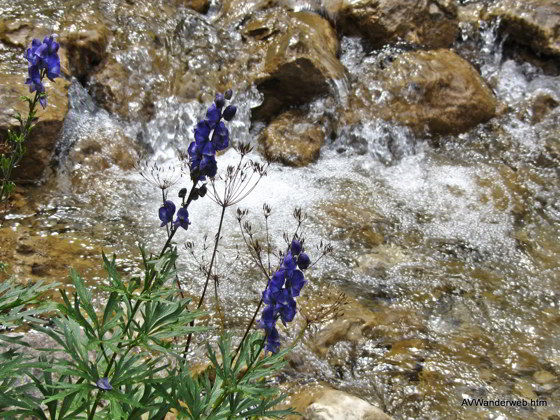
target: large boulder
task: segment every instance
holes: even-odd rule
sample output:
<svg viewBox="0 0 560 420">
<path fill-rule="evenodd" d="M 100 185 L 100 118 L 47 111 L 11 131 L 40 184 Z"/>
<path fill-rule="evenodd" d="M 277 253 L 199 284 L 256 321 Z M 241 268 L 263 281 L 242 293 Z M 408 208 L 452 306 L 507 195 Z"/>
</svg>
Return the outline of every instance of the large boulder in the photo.
<svg viewBox="0 0 560 420">
<path fill-rule="evenodd" d="M 337 13 L 337 21 L 344 33 L 364 36 L 374 48 L 378 48 L 401 39 L 411 43 L 425 45 L 431 48 L 449 47 L 454 41 L 458 33 L 457 6 L 455 0 L 417 0 L 413 1 L 391 0 L 351 0 L 344 2 L 332 2 L 336 5 L 332 13 Z"/>
<path fill-rule="evenodd" d="M 512 0 L 499 0 L 496 4 L 483 14 L 483 18 L 488 20 L 498 18 L 500 19 L 500 27 L 501 31 L 520 44 L 532 48 L 535 52 L 547 55 L 560 55 L 560 3 L 556 0 L 526 0 L 522 1 Z"/>
<path fill-rule="evenodd" d="M 321 125 L 311 120 L 299 111 L 291 110 L 282 114 L 271 122 L 264 131 L 260 139 L 264 154 L 269 160 L 280 162 L 289 166 L 304 166 L 318 159 L 321 147 L 324 143 L 325 133 Z"/>
<path fill-rule="evenodd" d="M 269 121 L 272 117 L 288 106 L 304 104 L 319 95 L 330 93 L 332 82 L 346 78 L 344 68 L 337 58 L 339 43 L 336 33 L 328 21 L 315 13 L 305 12 L 288 12 L 283 9 L 275 9 L 248 21 L 243 30 L 244 37 L 250 42 L 256 43 L 255 49 L 260 49 L 264 61 L 255 68 L 262 73 L 255 73 L 255 82 L 258 88 L 264 95 L 264 100 L 261 106 L 253 110 L 253 118 Z"/>
<path fill-rule="evenodd" d="M 343 119 L 348 124 L 355 124 L 378 117 L 388 121 L 393 121 L 409 127 L 417 134 L 456 134 L 467 130 L 492 118 L 496 112 L 496 100 L 492 92 L 471 64 L 451 51 L 442 49 L 430 51 L 405 52 L 390 58 L 387 65 L 377 67 L 373 65 L 364 73 L 364 77 L 354 84 Z"/>
</svg>

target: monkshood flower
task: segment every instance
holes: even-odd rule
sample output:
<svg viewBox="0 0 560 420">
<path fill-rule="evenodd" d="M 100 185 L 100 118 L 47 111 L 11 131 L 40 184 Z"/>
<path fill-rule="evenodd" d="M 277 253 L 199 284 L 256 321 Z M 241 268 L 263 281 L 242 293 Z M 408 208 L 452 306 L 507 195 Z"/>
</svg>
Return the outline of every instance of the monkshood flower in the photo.
<svg viewBox="0 0 560 420">
<path fill-rule="evenodd" d="M 277 351 L 280 344 L 278 332 L 276 328 L 276 322 L 279 318 L 284 325 L 294 319 L 297 307 L 296 302 L 294 298 L 300 295 L 300 292 L 306 282 L 302 270 L 309 267 L 310 261 L 308 255 L 303 253 L 301 243 L 297 240 L 293 240 L 289 251 L 286 255 L 281 266 L 272 277 L 262 297 L 266 306 L 263 311 L 260 323 L 261 328 L 264 328 L 267 334 L 267 343 L 265 349 L 274 353 Z"/>
<path fill-rule="evenodd" d="M 104 391 L 108 391 L 113 389 L 112 385 L 110 384 L 109 379 L 105 377 L 106 378 L 102 378 L 97 381 L 96 384 L 98 388 Z"/>
<path fill-rule="evenodd" d="M 188 146 L 189 163 L 192 179 L 199 181 L 204 181 L 207 176 L 213 178 L 217 172 L 217 163 L 215 157 L 216 152 L 226 149 L 229 145 L 229 131 L 221 119 L 229 121 L 235 116 L 236 110 L 234 106 L 230 105 L 222 112 L 226 99 L 232 98 L 230 90 L 226 94 L 217 93 L 214 103 L 208 108 L 205 119 L 198 122 L 194 131 L 195 140 Z"/>
<path fill-rule="evenodd" d="M 30 92 L 36 92 L 40 94 L 45 92 L 45 88 L 43 84 L 43 80 L 45 76 L 51 81 L 60 76 L 60 60 L 58 56 L 58 50 L 60 46 L 51 35 L 44 38 L 43 43 L 38 39 L 33 39 L 30 48 L 27 49 L 25 56 L 29 63 L 28 68 L 28 77 L 25 84 L 29 85 Z M 45 108 L 47 104 L 47 97 L 41 94 L 39 101 L 42 107 Z"/>
<path fill-rule="evenodd" d="M 181 207 L 177 213 L 177 218 L 174 222 L 175 227 L 179 226 L 186 230 L 187 230 L 190 223 L 188 219 L 189 214 L 188 213 L 187 209 L 183 207 Z"/>
<path fill-rule="evenodd" d="M 173 217 L 175 213 L 176 207 L 174 203 L 167 199 L 159 210 L 159 217 L 162 222 L 161 225 L 162 227 L 172 222 L 175 227 L 179 226 L 186 230 L 187 230 L 190 223 L 188 218 L 189 216 L 187 208 L 182 207 L 178 210 L 177 214 L 177 218 L 173 222 Z"/>
<path fill-rule="evenodd" d="M 167 199 L 159 210 L 159 217 L 161 221 L 162 221 L 161 226 L 162 227 L 173 220 L 173 217 L 175 213 L 176 208 L 174 203 Z"/>
</svg>

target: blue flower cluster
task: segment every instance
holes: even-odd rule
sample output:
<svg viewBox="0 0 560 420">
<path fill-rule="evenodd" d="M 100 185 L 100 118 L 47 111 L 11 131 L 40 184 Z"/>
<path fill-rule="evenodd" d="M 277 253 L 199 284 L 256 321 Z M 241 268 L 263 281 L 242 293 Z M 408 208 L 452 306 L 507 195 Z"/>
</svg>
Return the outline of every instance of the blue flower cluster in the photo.
<svg viewBox="0 0 560 420">
<path fill-rule="evenodd" d="M 226 99 L 231 99 L 232 93 L 230 89 L 223 94 L 218 93 L 213 104 L 208 108 L 205 119 L 197 123 L 197 125 L 194 131 L 195 139 L 188 147 L 189 161 L 192 180 L 204 181 L 206 176 L 213 177 L 217 174 L 217 163 L 215 157 L 216 152 L 226 149 L 229 144 L 229 133 L 227 128 L 221 120 L 231 121 L 235 115 L 236 111 L 236 107 L 230 104 L 223 110 Z"/>
<path fill-rule="evenodd" d="M 267 336 L 266 350 L 276 353 L 280 345 L 279 336 L 276 326 L 276 321 L 280 318 L 284 325 L 288 322 L 292 321 L 296 313 L 296 303 L 294 298 L 299 296 L 301 290 L 306 282 L 302 271 L 308 268 L 310 264 L 310 260 L 307 254 L 302 251 L 301 243 L 297 240 L 293 240 L 289 251 L 284 258 L 282 266 L 278 269 L 271 279 L 266 289 L 263 293 L 263 301 L 267 306 L 264 308 L 260 322 L 260 326 L 265 329 Z"/>
<path fill-rule="evenodd" d="M 173 217 L 175 213 L 176 207 L 174 203 L 167 199 L 159 210 L 159 217 L 162 222 L 161 227 L 173 221 Z M 189 216 L 187 209 L 182 207 L 178 210 L 176 219 L 173 223 L 175 227 L 179 226 L 186 230 L 187 230 L 190 223 L 188 218 Z"/>
<path fill-rule="evenodd" d="M 29 85 L 30 92 L 36 91 L 40 94 L 45 92 L 45 88 L 42 81 L 45 76 L 51 81 L 60 76 L 60 60 L 58 56 L 59 43 L 55 42 L 53 36 L 46 36 L 42 42 L 38 39 L 33 39 L 30 48 L 28 48 L 25 54 L 25 58 L 29 61 L 28 70 L 28 77 L 25 84 Z M 39 102 L 44 109 L 47 104 L 47 97 L 43 95 L 39 97 Z"/>
</svg>

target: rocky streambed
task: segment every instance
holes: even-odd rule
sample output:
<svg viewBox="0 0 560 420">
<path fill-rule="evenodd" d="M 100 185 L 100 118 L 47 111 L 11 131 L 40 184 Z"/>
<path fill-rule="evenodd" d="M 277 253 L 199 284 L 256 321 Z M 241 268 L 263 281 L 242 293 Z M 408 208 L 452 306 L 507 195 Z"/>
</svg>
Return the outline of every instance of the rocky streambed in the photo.
<svg viewBox="0 0 560 420">
<path fill-rule="evenodd" d="M 0 259 L 21 282 L 66 281 L 70 266 L 81 272 L 93 291 L 106 280 L 100 266 L 100 251 L 115 252 L 123 272 L 133 272 L 139 263 L 138 242 L 156 250 L 166 240 L 157 217 L 160 195 L 133 167 L 139 156 L 147 154 L 166 168 L 177 164 L 176 149 L 185 149 L 192 138 L 192 128 L 216 93 L 232 87 L 238 111 L 231 137 L 253 143 L 257 159 L 270 159 L 274 162 L 254 193 L 239 205 L 257 218 L 264 201 L 273 207 L 271 232 L 281 246 L 282 231 L 291 229 L 293 206 L 301 206 L 309 215 L 304 231 L 310 246 L 328 239 L 336 250 L 331 258 L 311 271 L 299 318 L 335 301 L 342 291 L 348 299 L 344 314 L 311 330 L 292 354 L 290 364 L 278 380 L 291 392 L 290 401 L 298 408 L 344 398 L 323 390 L 333 388 L 367 401 L 397 419 L 555 419 L 560 393 L 559 237 L 560 7 L 554 0 L 446 1 L 258 1 L 106 0 L 100 1 L 16 0 L 0 5 L 0 134 L 14 126 L 10 117 L 26 90 L 24 50 L 33 37 L 59 34 L 64 77 L 48 85 L 49 103 L 32 135 L 27 156 L 16 175 L 19 187 L 0 227 Z M 226 328 L 241 333 L 264 286 L 256 270 L 232 263 L 240 237 L 233 209 L 226 217 L 221 266 L 228 278 L 220 283 L 223 307 L 231 308 Z M 195 240 L 200 253 L 202 235 L 214 236 L 219 208 L 198 200 L 190 211 L 193 225 L 178 241 Z M 204 282 L 187 252 L 180 259 L 188 292 L 197 297 Z M 464 399 L 529 401 L 529 407 L 465 407 Z M 237 158 L 231 149 L 218 158 L 220 169 Z M 280 331 L 288 344 L 294 332 Z M 202 338 L 194 356 L 203 355 Z"/>
</svg>

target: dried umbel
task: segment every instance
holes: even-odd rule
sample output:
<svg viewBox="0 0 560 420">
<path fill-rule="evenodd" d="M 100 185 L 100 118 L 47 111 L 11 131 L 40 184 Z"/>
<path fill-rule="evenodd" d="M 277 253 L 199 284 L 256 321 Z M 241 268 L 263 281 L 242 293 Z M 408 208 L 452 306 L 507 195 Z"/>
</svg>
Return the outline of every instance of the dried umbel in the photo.
<svg viewBox="0 0 560 420">
<path fill-rule="evenodd" d="M 151 163 L 146 159 L 140 159 L 135 166 L 140 175 L 149 183 L 163 192 L 177 184 L 182 179 L 182 172 L 176 165 L 167 165 L 163 166 L 156 163 Z"/>
<path fill-rule="evenodd" d="M 244 160 L 245 155 L 242 154 L 238 164 L 228 166 L 224 175 L 210 181 L 209 195 L 212 200 L 222 207 L 228 207 L 237 204 L 250 194 L 257 185 L 263 176 L 265 176 L 269 163 L 262 164 L 251 160 Z"/>
</svg>

